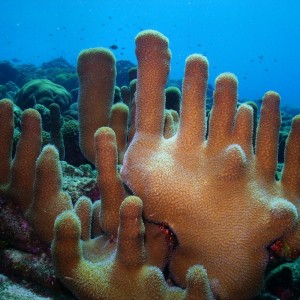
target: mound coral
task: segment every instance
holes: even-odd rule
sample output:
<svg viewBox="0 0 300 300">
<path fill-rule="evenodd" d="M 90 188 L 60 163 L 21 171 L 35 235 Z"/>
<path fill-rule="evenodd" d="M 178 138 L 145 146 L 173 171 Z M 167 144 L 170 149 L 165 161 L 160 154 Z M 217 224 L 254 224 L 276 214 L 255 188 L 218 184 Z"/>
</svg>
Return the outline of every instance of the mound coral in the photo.
<svg viewBox="0 0 300 300">
<path fill-rule="evenodd" d="M 15 102 L 21 109 L 32 108 L 36 104 L 42 104 L 48 108 L 52 103 L 57 103 L 60 107 L 61 111 L 64 111 L 68 109 L 71 102 L 71 95 L 63 86 L 56 84 L 51 81 L 47 79 L 35 79 L 26 83 L 17 93 L 15 97 Z"/>
</svg>

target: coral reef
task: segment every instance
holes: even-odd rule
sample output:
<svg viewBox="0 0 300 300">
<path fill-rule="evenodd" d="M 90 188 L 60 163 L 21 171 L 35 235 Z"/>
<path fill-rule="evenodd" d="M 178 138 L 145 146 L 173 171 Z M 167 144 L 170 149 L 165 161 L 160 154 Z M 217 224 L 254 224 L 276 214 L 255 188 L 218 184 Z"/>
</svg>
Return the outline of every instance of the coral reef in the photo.
<svg viewBox="0 0 300 300">
<path fill-rule="evenodd" d="M 52 103 L 57 103 L 60 107 L 61 111 L 68 109 L 71 101 L 71 96 L 69 92 L 62 86 L 58 85 L 47 79 L 36 79 L 30 81 L 23 86 L 17 93 L 15 97 L 15 103 L 22 109 L 30 108 L 37 104 L 42 104 L 48 108 Z"/>
<path fill-rule="evenodd" d="M 0 64 L 0 84 L 4 84 L 9 81 L 15 81 L 17 78 L 17 74 L 18 74 L 17 70 L 10 62 L 6 61 L 1 61 Z"/>
<path fill-rule="evenodd" d="M 262 290 L 273 295 L 299 295 L 295 285 L 277 286 L 282 290 L 276 290 L 276 279 L 288 273 L 290 282 L 298 282 L 297 269 L 298 259 L 293 265 L 292 260 L 299 256 L 300 246 L 299 204 L 300 190 L 300 116 L 293 118 L 291 131 L 285 142 L 284 166 L 280 178 L 276 177 L 280 123 L 279 94 L 269 91 L 264 96 L 257 128 L 252 106 L 245 104 L 237 105 L 237 79 L 230 73 L 221 74 L 216 80 L 212 110 L 207 121 L 206 107 L 208 63 L 205 57 L 195 54 L 187 58 L 183 83 L 181 108 L 179 112 L 165 109 L 166 87 L 171 55 L 166 37 L 155 31 L 149 30 L 139 33 L 136 38 L 137 78 L 119 92 L 129 106 L 121 102 L 113 104 L 115 91 L 116 63 L 111 52 L 102 48 L 85 50 L 79 55 L 78 72 L 80 85 L 79 100 L 79 135 L 81 151 L 88 161 L 95 165 L 96 171 L 89 166 L 83 166 L 79 169 L 60 162 L 59 151 L 51 144 L 41 149 L 41 118 L 37 110 L 27 109 L 22 114 L 21 133 L 13 160 L 14 104 L 8 99 L 0 100 L 0 181 L 1 231 L 0 257 L 7 260 L 0 270 L 9 275 L 17 264 L 19 274 L 48 289 L 62 291 L 59 281 L 78 299 L 204 299 L 253 299 Z M 40 107 L 52 132 L 52 139 L 62 149 L 62 133 L 78 138 L 77 123 L 61 124 L 58 105 L 52 105 L 50 114 Z M 280 255 L 288 264 L 274 267 L 264 285 L 264 274 Z"/>
<path fill-rule="evenodd" d="M 128 86 L 131 80 L 132 80 L 137 77 L 133 75 L 134 71 L 133 71 L 135 68 L 134 64 L 127 60 L 118 60 L 116 64 L 117 71 L 116 82 L 119 87 L 120 85 L 120 87 L 125 85 Z"/>
<path fill-rule="evenodd" d="M 55 145 L 59 152 L 60 160 L 64 160 L 65 158 L 65 150 L 63 136 L 61 128 L 62 128 L 64 119 L 61 116 L 59 104 L 53 103 L 49 106 L 50 111 L 51 125 L 50 135 L 51 139 L 51 144 Z"/>
<path fill-rule="evenodd" d="M 205 140 L 205 95 L 208 65 L 206 59 L 197 55 L 190 56 L 187 60 L 183 88 L 183 98 L 180 122 L 177 135 L 169 139 L 163 138 L 164 111 L 164 87 L 167 79 L 169 55 L 168 45 L 165 39 L 156 33 L 150 32 L 138 35 L 137 40 L 138 78 L 136 100 L 136 133 L 126 152 L 121 173 L 123 179 L 132 192 L 143 199 L 145 220 L 155 223 L 166 223 L 176 235 L 179 245 L 171 255 L 169 263 L 171 276 L 179 286 L 186 286 L 185 275 L 192 265 L 199 263 L 205 266 L 215 294 L 222 299 L 234 299 L 237 295 L 246 300 L 261 289 L 264 272 L 268 259 L 267 247 L 274 241 L 288 235 L 295 224 L 298 214 L 291 202 L 298 204 L 299 192 L 296 187 L 299 182 L 299 166 L 295 165 L 293 170 L 285 167 L 282 182 L 275 182 L 275 176 L 277 157 L 277 143 L 280 118 L 279 113 L 279 96 L 272 91 L 265 95 L 256 142 L 256 154 L 252 148 L 252 108 L 242 104 L 236 114 L 237 88 L 237 80 L 230 74 L 222 74 L 217 78 L 207 140 Z M 286 160 L 298 162 L 300 157 L 291 151 L 286 152 Z M 290 140 L 290 146 L 296 149 L 296 140 Z M 299 127 L 299 118 L 293 122 Z M 299 132 L 296 128 L 294 132 L 299 136 Z M 220 248 L 225 251 L 220 255 Z M 287 182 L 283 178 L 290 178 Z"/>
<path fill-rule="evenodd" d="M 171 86 L 167 88 L 165 92 L 166 92 L 166 109 L 172 109 L 180 113 L 181 97 L 181 93 L 179 88 L 172 86 Z"/>
</svg>

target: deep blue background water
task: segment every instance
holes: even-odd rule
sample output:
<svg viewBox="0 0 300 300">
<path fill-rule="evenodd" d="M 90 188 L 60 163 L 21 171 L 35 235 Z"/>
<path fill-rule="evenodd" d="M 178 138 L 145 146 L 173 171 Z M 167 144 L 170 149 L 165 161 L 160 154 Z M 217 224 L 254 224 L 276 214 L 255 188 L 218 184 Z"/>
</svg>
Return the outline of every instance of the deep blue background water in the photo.
<svg viewBox="0 0 300 300">
<path fill-rule="evenodd" d="M 75 65 L 78 53 L 84 48 L 100 46 L 108 47 L 114 44 L 118 45 L 118 49 L 114 51 L 117 59 L 127 59 L 136 63 L 134 52 L 134 38 L 138 32 L 144 29 L 157 29 L 169 38 L 172 54 L 171 79 L 182 78 L 185 58 L 191 53 L 201 53 L 208 57 L 210 64 L 210 73 L 209 82 L 213 84 L 216 76 L 221 73 L 229 71 L 235 73 L 239 79 L 239 98 L 258 99 L 268 90 L 275 90 L 282 95 L 282 103 L 300 107 L 300 0 L 177 0 L 173 1 L 161 0 L 143 1 L 131 0 L 93 1 L 63 0 L 41 1 L 27 0 L 0 0 L 1 8 L 0 49 L 0 60 L 17 58 L 22 63 L 33 63 L 37 65 L 56 57 L 62 56 Z"/>
</svg>

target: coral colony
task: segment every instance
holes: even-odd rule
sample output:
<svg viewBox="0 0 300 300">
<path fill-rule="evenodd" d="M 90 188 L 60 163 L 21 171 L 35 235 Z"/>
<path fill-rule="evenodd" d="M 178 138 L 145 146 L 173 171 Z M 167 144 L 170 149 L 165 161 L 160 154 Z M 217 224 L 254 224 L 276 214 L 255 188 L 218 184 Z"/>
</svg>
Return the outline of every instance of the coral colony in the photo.
<svg viewBox="0 0 300 300">
<path fill-rule="evenodd" d="M 41 149 L 41 117 L 36 109 L 25 109 L 22 115 L 22 132 L 12 161 L 14 122 L 14 103 L 7 99 L 0 100 L 0 198 L 23 216 L 23 232 L 30 232 L 36 239 L 31 244 L 31 254 L 35 247 L 51 248 L 51 260 L 56 276 L 69 291 L 79 299 L 250 299 L 256 296 L 263 287 L 265 271 L 273 257 L 278 254 L 286 258 L 297 258 L 300 250 L 299 204 L 300 190 L 300 115 L 294 118 L 285 149 L 284 167 L 279 180 L 276 176 L 280 120 L 279 95 L 271 91 L 264 95 L 257 129 L 251 105 L 242 104 L 237 108 L 237 79 L 230 73 L 223 73 L 216 79 L 213 108 L 206 116 L 206 94 L 209 63 L 205 57 L 195 54 L 187 57 L 182 90 L 182 99 L 180 116 L 175 110 L 165 110 L 165 88 L 170 67 L 171 52 L 168 47 L 168 39 L 158 32 L 149 30 L 138 34 L 135 41 L 138 64 L 136 90 L 128 99 L 128 88 L 121 89 L 124 101 L 113 105 L 116 71 L 115 58 L 109 50 L 98 48 L 81 51 L 78 60 L 78 73 L 80 84 L 78 108 L 79 112 L 79 142 L 82 153 L 89 162 L 95 165 L 100 201 L 83 196 L 73 202 L 63 186 L 62 164 L 59 159 L 62 149 L 60 130 L 52 130 L 56 146 L 48 144 Z M 59 123 L 59 107 L 51 107 L 53 123 Z"/>
</svg>

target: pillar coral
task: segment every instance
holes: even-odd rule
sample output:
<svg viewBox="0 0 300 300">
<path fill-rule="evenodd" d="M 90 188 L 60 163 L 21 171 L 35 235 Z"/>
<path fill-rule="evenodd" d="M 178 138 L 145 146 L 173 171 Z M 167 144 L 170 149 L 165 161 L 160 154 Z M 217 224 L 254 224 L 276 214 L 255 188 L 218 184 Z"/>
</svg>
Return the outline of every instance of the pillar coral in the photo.
<svg viewBox="0 0 300 300">
<path fill-rule="evenodd" d="M 118 103 L 113 106 L 114 89 L 116 73 L 116 65 L 115 59 L 111 51 L 103 48 L 92 48 L 94 49 L 83 50 L 79 55 L 77 68 L 80 86 L 78 106 L 79 110 L 79 129 L 80 133 L 79 140 L 81 150 L 86 159 L 95 164 L 94 132 L 100 127 L 105 126 L 110 126 L 116 131 L 120 164 L 122 162 L 126 144 L 128 108 L 124 103 Z"/>
<path fill-rule="evenodd" d="M 33 229 L 34 233 L 39 239 L 45 243 L 50 244 L 53 239 L 53 228 L 55 219 L 60 213 L 73 207 L 69 195 L 62 191 L 62 173 L 60 165 L 58 151 L 54 146 L 50 145 L 45 146 L 41 152 L 41 146 L 42 142 L 41 133 L 42 128 L 40 115 L 38 111 L 34 109 L 27 109 L 22 112 L 21 133 L 16 149 L 15 155 L 12 159 L 13 129 L 14 131 L 13 112 L 13 102 L 8 99 L 1 99 L 0 104 L 0 195 L 13 203 L 24 216 Z"/>
<path fill-rule="evenodd" d="M 70 197 L 67 193 L 62 191 L 62 173 L 59 158 L 58 150 L 52 145 L 46 145 L 41 152 L 36 163 L 36 178 L 34 184 L 34 190 L 31 203 L 25 213 L 25 217 L 33 228 L 35 233 L 41 241 L 50 244 L 53 239 L 53 226 L 56 218 L 60 213 L 73 207 Z"/>
<path fill-rule="evenodd" d="M 106 160 L 101 159 L 97 161 L 98 177 L 98 184 L 102 194 L 99 218 L 102 233 L 93 238 L 91 237 L 92 205 L 88 199 L 84 198 L 79 199 L 74 210 L 67 210 L 57 217 L 54 228 L 55 235 L 52 245 L 52 255 L 57 274 L 64 284 L 80 299 L 162 299 L 198 299 L 208 300 L 213 298 L 205 269 L 198 265 L 190 269 L 187 275 L 187 290 L 176 287 L 169 287 L 166 282 L 160 269 L 164 269 L 165 253 L 164 238 L 160 233 L 159 227 L 152 224 L 144 224 L 142 217 L 142 200 L 134 195 L 127 197 L 119 175 L 117 171 L 117 164 L 116 137 L 111 128 L 103 127 L 95 133 L 95 148 L 99 157 L 106 157 Z M 120 208 L 120 217 L 118 213 Z"/>
<path fill-rule="evenodd" d="M 298 235 L 298 212 L 293 203 L 299 207 L 300 168 L 299 135 L 300 118 L 295 118 L 286 153 L 287 164 L 280 182 L 275 180 L 277 157 L 278 132 L 280 123 L 279 95 L 274 92 L 267 92 L 264 97 L 257 137 L 255 154 L 252 145 L 252 107 L 242 104 L 236 112 L 237 96 L 237 80 L 232 74 L 226 73 L 217 77 L 213 106 L 206 140 L 205 100 L 208 72 L 208 62 L 202 55 L 192 55 L 187 58 L 183 86 L 181 117 L 177 133 L 172 137 L 167 139 L 163 137 L 164 112 L 164 90 L 169 70 L 170 53 L 167 39 L 156 31 L 146 31 L 139 34 L 136 39 L 136 53 L 138 61 L 138 75 L 136 101 L 135 135 L 125 154 L 121 174 L 123 180 L 133 193 L 142 199 L 145 219 L 149 222 L 167 224 L 178 239 L 178 246 L 170 255 L 169 267 L 172 279 L 183 288 L 187 284 L 185 276 L 189 268 L 196 264 L 201 264 L 206 268 L 211 287 L 216 297 L 222 299 L 248 299 L 256 295 L 262 286 L 264 273 L 268 260 L 268 248 L 275 240 L 285 238 L 291 241 L 289 245 L 297 248 Z"/>
<path fill-rule="evenodd" d="M 242 104 L 236 112 L 237 92 L 237 80 L 231 73 L 222 74 L 217 78 L 213 106 L 207 130 L 205 116 L 205 99 L 208 71 L 208 62 L 202 55 L 192 55 L 187 58 L 183 85 L 182 106 L 179 124 L 173 114 L 164 110 L 165 90 L 171 56 L 166 37 L 155 31 L 144 31 L 136 37 L 136 52 L 138 60 L 138 73 L 137 88 L 134 100 L 134 136 L 125 154 L 120 178 L 117 163 L 121 160 L 117 153 L 117 144 L 125 149 L 126 121 L 127 108 L 117 106 L 114 111 L 110 103 L 115 73 L 109 69 L 107 74 L 97 78 L 97 59 L 107 59 L 105 50 L 103 56 L 94 55 L 94 50 L 79 58 L 79 70 L 81 78 L 81 130 L 82 145 L 91 161 L 95 162 L 98 172 L 98 183 L 102 199 L 94 204 L 86 197 L 80 198 L 74 208 L 66 194 L 62 193 L 60 164 L 57 150 L 52 146 L 46 146 L 37 160 L 33 196 L 33 201 L 26 214 L 37 234 L 48 243 L 53 239 L 52 226 L 55 218 L 52 252 L 53 261 L 58 277 L 80 299 L 204 299 L 249 299 L 257 294 L 261 287 L 265 268 L 268 262 L 268 248 L 275 240 L 282 240 L 294 250 L 300 250 L 298 213 L 300 190 L 300 116 L 294 118 L 291 132 L 286 146 L 285 163 L 281 181 L 275 181 L 278 134 L 280 122 L 279 95 L 274 92 L 267 92 L 264 97 L 254 152 L 253 147 L 253 113 L 250 106 Z M 12 103 L 6 99 L 1 105 L 0 148 L 0 193 L 6 192 L 11 178 L 11 146 L 3 137 L 10 141 L 13 133 L 12 112 Z M 30 114 L 29 123 L 40 133 L 40 123 L 38 115 L 30 111 L 24 115 L 24 124 Z M 166 232 L 176 236 L 178 243 L 168 249 L 158 225 Z M 167 266 L 171 278 L 178 287 L 169 287 L 161 273 Z M 104 125 L 114 127 L 121 138 L 117 137 L 110 127 L 97 128 Z M 128 195 L 128 189 L 123 188 L 123 180 L 134 195 Z M 35 148 L 39 149 L 40 138 L 38 133 Z M 97 101 L 97 94 L 107 95 Z"/>
<path fill-rule="evenodd" d="M 16 148 L 15 156 L 12 160 L 12 151 L 14 124 L 13 121 L 13 104 L 11 100 L 7 99 L 2 99 L 0 102 L 0 182 L 0 195 L 10 198 L 19 209 L 24 213 L 29 206 L 33 196 L 33 183 L 35 179 L 35 162 L 40 152 L 41 146 L 41 118 L 38 112 L 33 109 L 26 109 L 22 114 L 22 120 L 21 122 L 22 132 Z"/>
<path fill-rule="evenodd" d="M 80 299 L 213 299 L 249 299 L 258 293 L 262 285 L 265 268 L 268 262 L 268 248 L 275 240 L 286 239 L 291 247 L 297 248 L 298 231 L 299 167 L 299 118 L 295 118 L 286 153 L 287 164 L 280 182 L 275 181 L 278 131 L 280 123 L 279 96 L 273 92 L 268 92 L 264 98 L 256 144 L 256 152 L 253 151 L 252 108 L 242 104 L 236 112 L 237 92 L 237 79 L 231 74 L 223 74 L 217 78 L 214 99 L 207 139 L 206 140 L 205 97 L 208 64 L 206 59 L 199 55 L 192 55 L 187 59 L 183 89 L 183 99 L 180 123 L 175 134 L 165 137 L 164 86 L 168 76 L 170 55 L 167 39 L 158 32 L 146 31 L 137 36 L 138 77 L 135 118 L 135 135 L 125 154 L 121 175 L 126 184 L 136 196 L 127 197 L 117 170 L 116 138 L 110 128 L 100 128 L 95 135 L 96 164 L 99 173 L 98 184 L 102 194 L 100 213 L 100 224 L 104 232 L 94 239 L 88 239 L 87 220 L 80 220 L 72 209 L 62 213 L 55 221 L 55 235 L 52 247 L 53 260 L 58 275 L 66 286 Z M 176 235 L 179 244 L 167 256 L 159 257 L 159 252 L 165 251 L 161 239 L 156 239 L 151 227 L 162 224 Z M 167 287 L 161 272 L 167 264 L 173 282 L 187 290 Z M 86 203 L 84 212 L 77 215 L 91 215 L 91 204 Z M 120 206 L 120 221 L 115 210 Z"/>
</svg>

